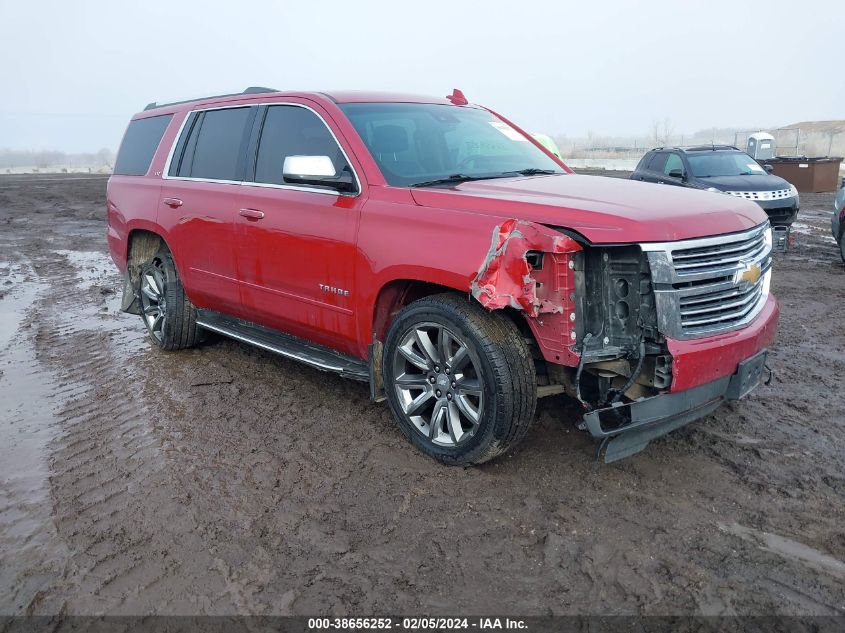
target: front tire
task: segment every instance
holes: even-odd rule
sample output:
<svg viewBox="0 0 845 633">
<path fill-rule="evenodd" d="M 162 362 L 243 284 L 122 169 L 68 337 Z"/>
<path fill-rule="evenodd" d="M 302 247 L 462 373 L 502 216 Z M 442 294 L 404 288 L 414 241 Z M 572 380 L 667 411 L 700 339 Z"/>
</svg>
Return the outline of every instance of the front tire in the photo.
<svg viewBox="0 0 845 633">
<path fill-rule="evenodd" d="M 196 311 L 185 293 L 171 254 L 165 246 L 148 262 L 141 266 L 139 291 L 141 315 L 152 342 L 164 350 L 171 351 L 194 347 L 199 341 L 200 331 L 196 323 Z"/>
<path fill-rule="evenodd" d="M 490 460 L 512 449 L 526 434 L 533 419 L 536 403 L 536 375 L 531 354 L 520 331 L 504 314 L 485 311 L 482 307 L 456 295 L 444 294 L 424 298 L 409 305 L 394 320 L 386 339 L 383 357 L 383 374 L 388 401 L 400 430 L 421 451 L 445 464 L 454 465 L 479 464 Z"/>
</svg>

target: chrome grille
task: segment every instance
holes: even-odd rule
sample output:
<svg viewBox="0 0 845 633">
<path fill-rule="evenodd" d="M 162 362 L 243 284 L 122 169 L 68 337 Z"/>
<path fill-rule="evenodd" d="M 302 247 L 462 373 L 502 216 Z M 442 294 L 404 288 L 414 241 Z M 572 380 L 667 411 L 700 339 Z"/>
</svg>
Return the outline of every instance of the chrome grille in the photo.
<svg viewBox="0 0 845 633">
<path fill-rule="evenodd" d="M 672 258 L 675 270 L 682 274 L 687 272 L 713 270 L 733 265 L 740 259 L 755 259 L 764 252 L 767 247 L 763 235 L 756 235 L 746 239 L 709 246 L 672 250 Z"/>
<path fill-rule="evenodd" d="M 678 242 L 640 245 L 648 253 L 654 287 L 659 329 L 667 336 L 674 338 L 693 338 L 742 327 L 751 321 L 761 310 L 767 298 L 771 263 L 771 245 L 766 238 L 768 223 L 745 232 Z"/>
<path fill-rule="evenodd" d="M 743 288 L 739 288 L 734 286 L 727 290 L 707 293 L 703 295 L 682 296 L 680 300 L 680 311 L 681 325 L 684 330 L 688 331 L 720 324 L 731 324 L 744 318 L 757 304 L 760 298 L 764 281 L 762 274 L 757 283 Z"/>
<path fill-rule="evenodd" d="M 793 195 L 790 189 L 781 189 L 783 190 L 765 191 L 725 191 L 724 193 L 737 197 L 753 200 L 776 200 L 789 198 Z"/>
</svg>

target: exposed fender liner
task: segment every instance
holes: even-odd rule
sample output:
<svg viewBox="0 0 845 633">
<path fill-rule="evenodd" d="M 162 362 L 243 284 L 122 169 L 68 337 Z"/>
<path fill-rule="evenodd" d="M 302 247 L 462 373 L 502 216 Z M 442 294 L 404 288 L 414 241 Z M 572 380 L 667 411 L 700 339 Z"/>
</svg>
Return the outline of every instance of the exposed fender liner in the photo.
<svg viewBox="0 0 845 633">
<path fill-rule="evenodd" d="M 160 235 L 143 229 L 130 232 L 128 238 L 128 250 L 126 271 L 124 275 L 123 292 L 121 304 L 121 311 L 133 314 L 140 314 L 140 302 L 138 298 L 140 290 L 139 273 L 141 265 L 150 260 L 155 256 L 162 244 L 167 244 Z"/>
<path fill-rule="evenodd" d="M 574 270 L 571 254 L 583 249 L 573 238 L 543 225 L 510 218 L 493 229 L 490 248 L 470 286 L 471 295 L 485 308 L 493 310 L 509 307 L 524 313 L 545 358 L 550 362 L 571 365 L 577 364 L 579 356 L 574 349 L 575 342 L 570 335 L 575 331 Z M 544 254 L 542 265 L 536 269 L 529 263 L 527 255 L 532 251 Z"/>
</svg>

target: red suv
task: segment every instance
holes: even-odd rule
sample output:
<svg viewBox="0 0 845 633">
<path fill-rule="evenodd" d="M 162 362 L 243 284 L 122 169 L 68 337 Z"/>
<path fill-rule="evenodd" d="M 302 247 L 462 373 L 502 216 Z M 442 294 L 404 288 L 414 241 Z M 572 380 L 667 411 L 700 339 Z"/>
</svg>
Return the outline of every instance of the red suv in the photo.
<svg viewBox="0 0 845 633">
<path fill-rule="evenodd" d="M 123 310 L 141 315 L 153 342 L 166 351 L 192 347 L 207 329 L 368 384 L 373 400 L 387 400 L 401 431 L 421 450 L 447 464 L 481 463 L 505 452 L 527 434 L 538 398 L 562 392 L 580 401 L 584 411 L 578 425 L 599 440 L 607 462 L 635 453 L 653 439 L 751 391 L 765 374 L 766 351 L 775 337 L 778 307 L 770 293 L 771 233 L 765 213 L 752 201 L 679 188 L 660 189 L 627 180 L 577 175 L 522 129 L 489 109 L 469 104 L 458 90 L 446 99 L 375 93 L 290 93 L 252 87 L 243 93 L 163 105 L 151 104 L 130 121 L 108 187 L 108 238 L 113 259 L 125 276 Z"/>
</svg>

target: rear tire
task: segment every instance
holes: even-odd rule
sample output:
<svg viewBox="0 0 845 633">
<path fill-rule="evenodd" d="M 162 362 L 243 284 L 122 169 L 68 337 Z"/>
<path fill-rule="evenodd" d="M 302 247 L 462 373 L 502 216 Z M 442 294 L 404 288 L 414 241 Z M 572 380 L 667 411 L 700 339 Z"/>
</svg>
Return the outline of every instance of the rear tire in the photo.
<svg viewBox="0 0 845 633">
<path fill-rule="evenodd" d="M 511 450 L 526 434 L 533 420 L 536 404 L 536 375 L 532 356 L 520 330 L 504 314 L 486 311 L 480 306 L 456 295 L 442 294 L 424 298 L 409 305 L 396 317 L 386 338 L 383 357 L 383 374 L 388 401 L 400 430 L 421 451 L 445 464 L 452 465 L 480 464 Z"/>
<path fill-rule="evenodd" d="M 839 240 L 839 244 L 840 256 L 844 264 L 845 262 L 845 232 L 840 234 Z"/>
<path fill-rule="evenodd" d="M 151 260 L 141 266 L 139 290 L 141 316 L 152 342 L 164 350 L 171 351 L 194 347 L 200 340 L 200 331 L 196 323 L 196 310 L 186 295 L 170 252 L 164 245 Z"/>
</svg>

